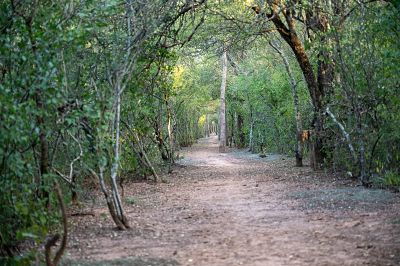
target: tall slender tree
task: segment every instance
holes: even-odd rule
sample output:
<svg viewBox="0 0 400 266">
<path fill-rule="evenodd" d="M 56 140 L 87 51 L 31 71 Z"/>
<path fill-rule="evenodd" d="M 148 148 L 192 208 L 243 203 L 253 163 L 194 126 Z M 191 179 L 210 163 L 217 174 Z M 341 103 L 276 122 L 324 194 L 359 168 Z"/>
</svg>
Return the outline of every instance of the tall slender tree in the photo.
<svg viewBox="0 0 400 266">
<path fill-rule="evenodd" d="M 227 48 L 224 44 L 222 55 L 221 58 L 222 74 L 221 78 L 220 97 L 219 119 L 220 126 L 219 147 L 219 152 L 223 153 L 226 152 L 226 118 L 226 102 L 225 96 L 227 84 L 228 61 L 227 54 Z"/>
</svg>

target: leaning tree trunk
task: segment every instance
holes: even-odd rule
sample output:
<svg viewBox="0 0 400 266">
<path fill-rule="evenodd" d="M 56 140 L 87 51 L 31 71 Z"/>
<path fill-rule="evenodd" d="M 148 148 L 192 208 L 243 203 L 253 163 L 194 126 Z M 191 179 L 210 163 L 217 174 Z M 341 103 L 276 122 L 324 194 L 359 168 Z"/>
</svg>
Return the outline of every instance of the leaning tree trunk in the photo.
<svg viewBox="0 0 400 266">
<path fill-rule="evenodd" d="M 287 72 L 289 77 L 290 84 L 292 91 L 294 106 L 296 125 L 296 141 L 297 143 L 295 152 L 296 162 L 296 166 L 300 167 L 303 166 L 302 157 L 303 159 L 303 151 L 302 130 L 303 132 L 302 126 L 301 113 L 299 107 L 299 100 L 297 90 L 297 84 L 288 60 L 286 56 L 282 50 L 277 45 L 270 41 L 270 44 L 278 53 L 281 57 L 284 63 Z"/>
<path fill-rule="evenodd" d="M 219 114 L 220 126 L 219 147 L 219 152 L 223 153 L 224 152 L 226 151 L 226 116 L 225 95 L 226 88 L 227 74 L 227 52 L 225 46 L 224 49 L 222 57 L 222 76 L 220 92 L 220 110 Z"/>
</svg>

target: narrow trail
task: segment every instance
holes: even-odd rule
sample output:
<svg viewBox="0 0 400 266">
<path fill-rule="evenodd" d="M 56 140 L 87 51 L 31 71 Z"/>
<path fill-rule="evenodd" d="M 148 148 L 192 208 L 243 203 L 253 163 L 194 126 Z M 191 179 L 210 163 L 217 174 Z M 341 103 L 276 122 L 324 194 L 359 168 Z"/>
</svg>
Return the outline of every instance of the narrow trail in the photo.
<svg viewBox="0 0 400 266">
<path fill-rule="evenodd" d="M 130 183 L 125 193 L 127 213 L 132 224 L 132 230 L 125 232 L 116 231 L 107 216 L 107 210 L 102 207 L 95 207 L 96 217 L 73 217 L 73 230 L 69 252 L 75 263 L 82 260 L 97 262 L 101 265 L 307 265 L 400 265 L 400 199 L 398 195 L 384 190 L 367 190 L 357 187 L 350 181 L 325 174 L 312 172 L 307 167 L 295 169 L 293 160 L 282 156 L 271 155 L 264 159 L 246 152 L 233 150 L 223 154 L 218 153 L 217 139 L 214 135 L 183 151 L 183 158 L 170 176 L 167 184 Z"/>
</svg>

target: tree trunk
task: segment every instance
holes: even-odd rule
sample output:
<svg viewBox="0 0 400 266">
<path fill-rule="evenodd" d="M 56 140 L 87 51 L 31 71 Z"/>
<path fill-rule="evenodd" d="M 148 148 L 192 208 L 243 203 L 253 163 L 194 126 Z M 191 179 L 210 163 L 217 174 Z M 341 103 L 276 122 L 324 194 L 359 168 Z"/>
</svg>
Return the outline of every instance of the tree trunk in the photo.
<svg viewBox="0 0 400 266">
<path fill-rule="evenodd" d="M 167 126 L 169 145 L 169 155 L 170 167 L 173 163 L 174 165 L 174 159 L 175 153 L 174 148 L 175 148 L 173 131 L 172 128 L 172 124 L 171 119 L 172 121 L 171 112 L 171 107 L 168 100 L 168 96 L 166 93 L 164 96 L 167 112 Z"/>
<path fill-rule="evenodd" d="M 243 127 L 244 121 L 242 114 L 239 113 L 237 116 L 237 122 L 238 138 L 237 145 L 239 148 L 243 148 L 245 145 L 245 135 L 243 131 Z"/>
<path fill-rule="evenodd" d="M 39 189 L 40 193 L 40 197 L 44 198 L 49 209 L 50 205 L 49 193 L 44 187 L 44 181 L 45 183 L 44 176 L 49 174 L 49 150 L 48 141 L 46 135 L 45 123 L 44 119 L 42 115 L 38 115 L 37 120 L 38 127 L 40 131 L 39 132 L 40 155 L 39 159 L 40 163 L 40 177 L 38 185 L 42 187 Z M 37 108 L 41 111 L 45 108 L 41 98 L 40 92 L 37 92 L 36 98 L 36 102 Z"/>
<path fill-rule="evenodd" d="M 302 158 L 303 156 L 303 148 L 302 133 L 303 129 L 302 128 L 302 124 L 301 115 L 299 107 L 299 100 L 297 90 L 297 84 L 288 60 L 286 56 L 281 49 L 279 49 L 278 45 L 270 41 L 270 44 L 278 53 L 281 57 L 284 63 L 287 72 L 289 77 L 290 84 L 292 91 L 294 106 L 296 125 L 296 143 L 297 141 L 295 152 L 296 166 L 301 167 L 303 166 Z"/>
<path fill-rule="evenodd" d="M 250 100 L 249 94 L 247 94 L 248 102 L 251 104 L 249 104 L 250 122 L 249 142 L 249 150 L 250 152 L 254 152 L 254 118 L 253 107 Z"/>
<path fill-rule="evenodd" d="M 356 112 L 357 120 L 357 134 L 359 138 L 358 142 L 359 146 L 359 171 L 360 171 L 359 175 L 359 179 L 362 185 L 366 187 L 370 187 L 369 176 L 367 172 L 366 159 L 365 150 L 365 146 L 364 135 L 365 137 L 364 126 L 362 116 L 362 112 L 360 107 L 359 105 Z"/>
<path fill-rule="evenodd" d="M 205 130 L 205 136 L 207 139 L 210 135 L 210 131 L 209 120 L 209 116 L 210 115 L 206 114 Z"/>
<path fill-rule="evenodd" d="M 111 193 L 107 188 L 104 177 L 104 165 L 99 164 L 99 175 L 97 175 L 95 171 L 89 169 L 93 175 L 97 177 L 99 180 L 100 187 L 104 195 L 112 218 L 118 229 L 123 230 L 130 228 L 128 221 L 126 217 L 123 209 L 120 195 L 118 191 L 117 182 L 117 178 L 119 162 L 119 150 L 120 128 L 121 97 L 122 92 L 119 77 L 117 77 L 117 81 L 113 85 L 115 92 L 115 103 L 116 109 L 115 111 L 113 133 L 115 132 L 114 145 L 114 157 L 112 166 L 111 171 Z M 98 154 L 99 158 L 101 157 L 101 154 Z"/>
<path fill-rule="evenodd" d="M 49 192 L 44 189 L 44 175 L 47 175 L 49 172 L 49 149 L 47 137 L 46 135 L 45 120 L 42 114 L 38 114 L 36 118 L 37 123 L 39 130 L 39 143 L 40 147 L 39 168 L 40 173 L 39 174 L 38 186 L 39 186 L 38 192 L 39 196 L 45 199 L 48 209 L 50 206 Z M 31 17 L 25 21 L 28 31 L 31 48 L 33 54 L 36 59 L 34 62 L 37 69 L 41 69 L 38 64 L 39 60 L 39 56 L 37 50 L 37 43 L 32 30 L 33 17 L 35 12 L 33 12 Z M 41 112 L 46 109 L 43 100 L 41 92 L 37 87 L 36 89 L 34 97 L 37 109 Z"/>
<path fill-rule="evenodd" d="M 71 181 L 71 201 L 73 205 L 77 205 L 79 203 L 78 199 L 77 188 L 76 179 L 76 175 L 75 172 L 72 176 Z"/>
<path fill-rule="evenodd" d="M 236 122 L 236 112 L 231 112 L 230 120 L 230 124 L 228 119 L 227 128 L 227 133 L 226 133 L 228 137 L 227 139 L 227 143 L 229 147 L 233 147 L 236 146 L 236 138 L 237 138 L 235 130 Z"/>
<path fill-rule="evenodd" d="M 219 148 L 219 152 L 224 153 L 226 150 L 226 117 L 225 96 L 226 87 L 227 75 L 227 51 L 225 47 L 224 48 L 224 49 L 222 57 L 222 76 L 220 92 L 220 114 L 219 112 L 220 128 Z"/>
<path fill-rule="evenodd" d="M 52 247 L 55 246 L 57 241 L 59 240 L 60 236 L 61 235 L 57 234 L 48 239 L 46 243 L 45 244 L 45 253 L 46 265 L 49 266 L 57 266 L 61 259 L 63 255 L 67 245 L 68 233 L 68 229 L 66 209 L 64 202 L 63 197 L 60 186 L 59 185 L 56 180 L 55 185 L 55 189 L 58 201 L 60 205 L 60 209 L 62 216 L 63 230 L 63 234 L 60 245 L 54 257 L 55 258 L 52 258 L 51 251 Z"/>
<path fill-rule="evenodd" d="M 254 143 L 252 142 L 254 142 L 253 138 L 254 139 L 253 133 L 254 129 L 254 122 L 255 121 L 251 120 L 250 125 L 249 141 L 249 151 L 252 152 L 254 151 Z"/>
<path fill-rule="evenodd" d="M 159 112 L 157 116 L 157 118 L 154 124 L 155 130 L 155 135 L 158 147 L 163 161 L 167 161 L 170 159 L 169 158 L 165 151 L 165 146 L 162 132 L 163 122 L 162 124 L 162 119 L 163 105 L 161 101 L 159 103 Z"/>
<path fill-rule="evenodd" d="M 284 13 L 288 26 L 285 25 L 282 21 L 276 5 L 273 5 L 272 14 L 269 16 L 281 36 L 288 44 L 294 53 L 304 76 L 312 101 L 314 109 L 314 117 L 313 121 L 314 135 L 312 146 L 311 165 L 314 170 L 320 169 L 323 165 L 326 154 L 323 150 L 324 138 L 324 118 L 325 104 L 323 100 L 325 95 L 325 88 L 328 82 L 328 73 L 324 72 L 327 66 L 322 66 L 323 59 L 319 60 L 319 68 L 318 75 L 319 73 L 318 81 L 314 72 L 311 63 L 299 36 L 297 35 L 295 27 L 295 22 L 291 15 L 291 11 L 286 7 Z"/>
</svg>

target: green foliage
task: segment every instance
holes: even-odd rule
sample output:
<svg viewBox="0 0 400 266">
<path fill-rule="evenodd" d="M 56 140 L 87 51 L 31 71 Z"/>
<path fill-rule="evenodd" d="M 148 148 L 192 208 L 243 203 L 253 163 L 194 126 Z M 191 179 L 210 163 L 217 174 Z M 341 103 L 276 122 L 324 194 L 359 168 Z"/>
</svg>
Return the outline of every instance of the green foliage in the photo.
<svg viewBox="0 0 400 266">
<path fill-rule="evenodd" d="M 400 142 L 398 122 L 400 117 L 398 76 L 400 70 L 398 33 L 399 29 L 399 16 L 397 10 L 390 5 L 381 6 L 375 5 L 365 9 L 358 10 L 349 19 L 345 28 L 340 33 L 336 33 L 340 40 L 337 44 L 339 50 L 335 51 L 335 57 L 338 61 L 337 72 L 341 77 L 341 81 L 335 84 L 335 93 L 331 104 L 340 121 L 343 121 L 351 135 L 356 150 L 359 151 L 362 143 L 367 147 L 365 153 L 368 164 L 368 171 L 370 175 L 380 175 L 388 170 L 397 172 L 400 158 L 398 146 Z M 348 144 L 333 137 L 334 153 L 344 154 Z M 332 160 L 341 168 L 354 168 L 339 160 L 344 156 L 333 156 Z M 332 130 L 336 130 L 333 124 Z"/>
<path fill-rule="evenodd" d="M 245 121 L 244 126 L 241 130 L 245 137 L 245 142 L 248 147 L 250 138 L 250 132 L 252 129 L 252 151 L 262 153 L 269 152 L 286 153 L 290 154 L 294 151 L 296 133 L 294 115 L 293 98 L 286 71 L 282 65 L 279 57 L 275 56 L 273 50 L 257 48 L 268 46 L 263 42 L 259 42 L 255 49 L 247 51 L 245 60 L 240 63 L 241 72 L 233 72 L 227 92 L 228 110 L 229 114 L 243 115 Z M 298 91 L 300 99 L 300 106 L 303 116 L 304 124 L 307 128 L 309 118 L 310 107 L 307 103 L 309 97 L 304 87 L 304 83 L 298 85 Z M 234 116 L 230 119 L 231 129 L 229 134 L 233 133 L 234 143 L 240 142 L 239 138 L 240 132 L 236 130 L 234 123 Z M 295 68 L 297 77 L 300 81 L 301 75 L 299 70 Z M 260 53 L 266 56 L 259 57 Z"/>
<path fill-rule="evenodd" d="M 389 172 L 386 172 L 382 180 L 385 185 L 392 186 L 400 186 L 400 175 L 397 173 L 391 171 L 387 171 Z"/>
<path fill-rule="evenodd" d="M 194 58 L 187 58 L 183 57 L 180 61 L 178 61 L 173 73 L 173 84 L 175 96 L 174 101 L 176 117 L 177 143 L 182 146 L 189 146 L 195 142 L 197 138 L 203 135 L 203 129 L 199 124 L 200 118 L 207 114 L 211 114 L 216 112 L 218 101 L 216 100 L 218 97 L 219 78 L 215 73 L 215 61 L 202 56 L 198 56 Z"/>
</svg>

